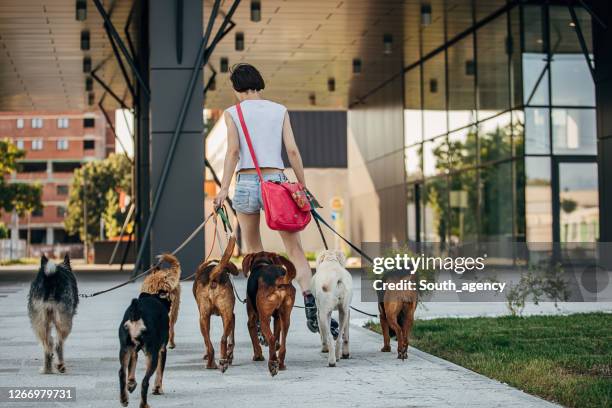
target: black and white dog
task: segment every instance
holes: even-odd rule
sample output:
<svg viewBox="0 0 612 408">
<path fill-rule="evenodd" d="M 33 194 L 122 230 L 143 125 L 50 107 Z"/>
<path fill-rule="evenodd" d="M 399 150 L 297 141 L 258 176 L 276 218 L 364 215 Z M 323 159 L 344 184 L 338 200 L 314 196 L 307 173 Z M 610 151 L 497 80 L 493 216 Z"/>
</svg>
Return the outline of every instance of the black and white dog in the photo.
<svg viewBox="0 0 612 408">
<path fill-rule="evenodd" d="M 135 373 L 138 353 L 141 349 L 145 352 L 147 368 L 141 384 L 141 399 L 140 408 L 148 408 L 147 395 L 150 377 L 157 370 L 153 394 L 162 394 L 162 382 L 166 358 L 166 348 L 169 336 L 169 312 L 171 303 L 166 292 L 162 291 L 156 294 L 141 293 L 138 299 L 133 299 L 126 311 L 119 327 L 120 351 L 119 355 L 120 363 L 119 375 L 120 393 L 120 401 L 123 406 L 128 406 L 128 395 L 126 391 L 133 392 L 136 387 Z M 126 368 L 128 372 L 127 383 L 126 385 Z"/>
<path fill-rule="evenodd" d="M 71 269 L 69 257 L 67 253 L 62 264 L 56 264 L 42 256 L 39 270 L 31 285 L 28 297 L 28 311 L 31 324 L 44 349 L 44 364 L 41 372 L 47 374 L 52 372 L 53 352 L 54 340 L 51 333 L 52 326 L 55 327 L 57 342 L 55 349 L 57 356 L 57 370 L 61 373 L 65 372 L 63 349 L 64 342 L 71 331 L 73 318 L 76 313 L 78 302 L 78 292 L 76 279 Z"/>
</svg>

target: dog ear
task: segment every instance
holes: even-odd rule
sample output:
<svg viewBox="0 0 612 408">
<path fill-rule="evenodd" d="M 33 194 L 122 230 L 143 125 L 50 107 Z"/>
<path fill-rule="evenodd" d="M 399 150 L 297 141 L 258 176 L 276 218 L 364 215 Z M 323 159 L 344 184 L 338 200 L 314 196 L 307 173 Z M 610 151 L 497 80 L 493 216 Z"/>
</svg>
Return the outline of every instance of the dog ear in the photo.
<svg viewBox="0 0 612 408">
<path fill-rule="evenodd" d="M 226 266 L 226 271 L 231 274 L 235 276 L 237 276 L 239 273 L 238 269 L 234 263 L 232 262 L 228 262 Z"/>
<path fill-rule="evenodd" d="M 252 254 L 248 254 L 243 258 L 242 265 L 242 271 L 245 277 L 248 277 L 249 274 L 251 269 L 252 263 L 253 263 L 255 254 L 251 253 Z"/>
<path fill-rule="evenodd" d="M 316 262 L 316 267 L 318 268 L 320 264 L 321 264 L 324 259 L 326 255 L 326 251 L 322 251 L 317 255 Z"/>
<path fill-rule="evenodd" d="M 336 250 L 335 253 L 338 260 L 338 261 L 342 267 L 345 267 L 346 265 L 346 257 L 345 253 L 341 250 Z"/>
<path fill-rule="evenodd" d="M 296 270 L 294 264 L 288 259 L 281 255 L 275 255 L 274 259 L 276 264 L 277 263 L 285 267 L 287 273 L 286 277 L 288 278 L 288 282 L 291 282 L 296 276 Z"/>
<path fill-rule="evenodd" d="M 71 268 L 69 253 L 67 252 L 64 257 L 63 265 L 68 268 Z"/>
</svg>

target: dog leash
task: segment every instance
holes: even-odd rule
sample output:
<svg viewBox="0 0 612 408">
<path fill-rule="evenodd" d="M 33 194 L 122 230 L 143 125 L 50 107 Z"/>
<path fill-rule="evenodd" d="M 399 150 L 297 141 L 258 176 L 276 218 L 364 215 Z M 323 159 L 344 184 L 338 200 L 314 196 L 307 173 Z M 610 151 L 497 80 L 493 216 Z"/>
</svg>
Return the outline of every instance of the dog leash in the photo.
<svg viewBox="0 0 612 408">
<path fill-rule="evenodd" d="M 221 218 L 228 243 L 230 238 L 230 237 L 233 232 L 231 225 L 227 216 L 227 212 L 224 205 L 220 208 L 219 217 Z M 231 283 L 235 296 L 241 304 L 245 304 L 247 299 L 242 299 L 238 293 L 236 286 L 231 274 L 227 274 Z M 221 237 L 217 236 L 217 241 L 220 253 L 224 253 L 224 249 L 221 246 Z M 218 236 L 219 232 L 216 228 L 215 232 Z"/>
<path fill-rule="evenodd" d="M 80 293 L 78 296 L 82 298 L 89 298 L 97 296 L 117 289 L 132 283 L 137 280 L 141 277 L 146 275 L 156 268 L 161 264 L 161 260 L 158 260 L 155 264 L 146 270 L 122 283 L 107 289 L 89 294 Z M 214 210 L 177 248 L 170 253 L 174 256 L 184 248 L 205 226 L 215 213 Z"/>
</svg>

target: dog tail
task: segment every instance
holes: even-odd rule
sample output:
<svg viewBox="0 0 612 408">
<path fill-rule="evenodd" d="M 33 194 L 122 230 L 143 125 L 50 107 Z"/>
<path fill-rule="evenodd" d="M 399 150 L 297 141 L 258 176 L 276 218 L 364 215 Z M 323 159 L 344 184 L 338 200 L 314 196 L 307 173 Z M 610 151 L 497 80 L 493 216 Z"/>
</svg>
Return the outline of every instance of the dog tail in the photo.
<svg viewBox="0 0 612 408">
<path fill-rule="evenodd" d="M 235 235 L 232 235 L 229 240 L 226 248 L 220 261 L 210 273 L 209 278 L 212 281 L 216 280 L 221 274 L 225 269 L 228 264 L 233 253 L 234 248 L 236 241 Z"/>
<path fill-rule="evenodd" d="M 128 320 L 133 321 L 137 321 L 141 319 L 141 312 L 138 299 L 132 299 L 132 301 L 128 309 L 127 316 L 128 314 Z"/>
</svg>

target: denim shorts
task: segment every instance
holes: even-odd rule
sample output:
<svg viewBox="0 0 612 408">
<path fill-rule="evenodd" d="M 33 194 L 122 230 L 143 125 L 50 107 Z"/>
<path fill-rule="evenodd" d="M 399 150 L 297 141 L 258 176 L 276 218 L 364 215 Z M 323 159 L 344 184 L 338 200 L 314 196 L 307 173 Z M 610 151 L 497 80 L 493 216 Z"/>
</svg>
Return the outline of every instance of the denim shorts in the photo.
<svg viewBox="0 0 612 408">
<path fill-rule="evenodd" d="M 238 174 L 233 199 L 233 207 L 237 212 L 247 214 L 253 214 L 258 213 L 263 207 L 259 178 L 257 174 L 252 174 Z M 288 181 L 287 177 L 282 173 L 275 173 L 273 174 L 264 174 L 263 176 L 265 181 L 278 181 L 283 182 Z"/>
</svg>

